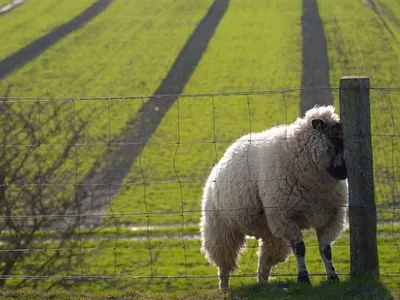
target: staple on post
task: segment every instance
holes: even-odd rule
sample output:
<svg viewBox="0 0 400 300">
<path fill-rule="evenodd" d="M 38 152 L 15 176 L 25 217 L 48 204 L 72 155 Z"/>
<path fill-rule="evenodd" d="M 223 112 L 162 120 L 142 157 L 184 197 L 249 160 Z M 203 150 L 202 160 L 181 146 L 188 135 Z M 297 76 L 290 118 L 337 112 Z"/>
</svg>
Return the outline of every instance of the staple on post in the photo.
<svg viewBox="0 0 400 300">
<path fill-rule="evenodd" d="M 340 83 L 339 95 L 340 101 L 340 116 L 343 128 L 344 146 L 344 153 L 348 171 L 349 199 L 350 246 L 350 269 L 352 278 L 363 276 L 379 276 L 379 265 L 377 247 L 376 229 L 377 221 L 374 194 L 373 161 L 370 116 L 369 77 L 359 76 L 347 76 L 341 78 Z"/>
</svg>

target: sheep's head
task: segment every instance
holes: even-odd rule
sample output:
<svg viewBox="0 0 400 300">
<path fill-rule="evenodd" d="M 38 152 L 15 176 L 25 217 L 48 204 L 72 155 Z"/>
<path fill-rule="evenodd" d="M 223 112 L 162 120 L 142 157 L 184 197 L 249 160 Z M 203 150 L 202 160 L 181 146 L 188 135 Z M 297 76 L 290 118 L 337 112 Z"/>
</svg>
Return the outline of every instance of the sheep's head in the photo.
<svg viewBox="0 0 400 300">
<path fill-rule="evenodd" d="M 330 124 L 324 121 L 323 119 L 316 118 L 311 120 L 312 127 L 316 130 L 321 133 L 326 146 L 324 152 L 321 156 L 321 162 L 326 170 L 334 179 L 339 180 L 343 180 L 347 179 L 347 170 L 344 158 L 344 151 L 342 129 L 340 121 Z"/>
</svg>

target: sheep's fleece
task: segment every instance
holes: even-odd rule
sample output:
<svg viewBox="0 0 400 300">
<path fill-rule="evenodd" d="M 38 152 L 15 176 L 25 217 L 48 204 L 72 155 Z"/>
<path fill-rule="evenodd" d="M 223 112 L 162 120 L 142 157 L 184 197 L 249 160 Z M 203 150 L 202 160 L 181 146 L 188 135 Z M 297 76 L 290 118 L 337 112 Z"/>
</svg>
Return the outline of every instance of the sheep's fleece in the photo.
<svg viewBox="0 0 400 300">
<path fill-rule="evenodd" d="M 305 247 L 301 230 L 312 228 L 316 229 L 321 257 L 326 269 L 328 280 L 339 280 L 332 262 L 331 245 L 340 235 L 344 229 L 348 196 L 347 183 L 347 175 L 344 162 L 342 134 L 340 121 L 332 106 L 316 106 L 306 112 L 305 116 L 288 125 L 280 125 L 258 133 L 252 133 L 240 138 L 228 148 L 221 159 L 214 167 L 205 185 L 202 203 L 202 215 L 200 225 L 202 251 L 209 262 L 218 267 L 221 290 L 226 291 L 229 285 L 229 276 L 238 266 L 239 252 L 245 249 L 245 235 L 253 236 L 259 239 L 258 261 L 258 271 L 257 276 L 259 281 L 267 281 L 272 267 L 288 258 L 291 250 L 295 253 L 298 271 L 298 281 L 309 281 L 305 260 Z M 338 128 L 339 139 L 331 139 L 329 134 Z M 336 177 L 334 169 L 340 173 Z"/>
</svg>

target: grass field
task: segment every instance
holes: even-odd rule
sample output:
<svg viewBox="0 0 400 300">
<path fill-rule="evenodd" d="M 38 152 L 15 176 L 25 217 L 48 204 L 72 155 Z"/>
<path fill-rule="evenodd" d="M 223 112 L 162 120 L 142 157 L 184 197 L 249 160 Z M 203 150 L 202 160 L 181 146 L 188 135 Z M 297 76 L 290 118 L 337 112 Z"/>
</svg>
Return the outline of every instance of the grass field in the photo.
<svg viewBox="0 0 400 300">
<path fill-rule="evenodd" d="M 400 66 L 396 63 L 400 57 L 400 48 L 397 40 L 400 35 L 400 27 L 395 16 L 400 13 L 400 6 L 398 2 L 391 0 L 375 1 L 383 19 L 391 31 L 387 29 L 377 14 L 361 1 L 349 2 L 344 0 L 333 3 L 320 1 L 319 8 L 327 41 L 330 70 L 330 80 L 331 86 L 337 86 L 342 75 L 370 75 L 371 85 L 374 89 L 383 87 L 396 88 L 400 86 L 400 80 L 397 75 L 400 70 Z M 399 120 L 400 114 L 400 92 L 371 91 L 371 108 L 373 143 L 376 180 L 377 201 L 388 206 L 399 205 L 399 181 L 391 178 L 399 178 L 400 156 L 398 137 L 392 137 L 398 133 L 400 124 Z M 336 107 L 339 107 L 338 94 L 334 97 Z M 383 6 L 390 8 L 391 14 L 383 10 Z"/>
<path fill-rule="evenodd" d="M 79 280 L 70 287 L 71 289 L 92 292 L 104 289 L 113 290 L 123 289 L 128 287 L 138 291 L 147 292 L 151 291 L 156 292 L 192 289 L 197 289 L 200 285 L 205 289 L 215 289 L 218 282 L 216 278 L 189 278 L 201 276 L 215 276 L 216 268 L 209 265 L 199 250 L 200 243 L 198 239 L 192 239 L 190 234 L 186 236 L 184 241 L 178 238 L 162 239 L 155 237 L 147 240 L 147 231 L 142 231 L 143 242 L 139 240 L 140 235 L 136 235 L 136 240 L 127 240 L 122 234 L 118 240 L 109 239 L 98 242 L 99 234 L 94 235 L 92 241 L 87 235 L 82 240 L 82 244 L 78 239 L 65 245 L 65 248 L 70 248 L 75 250 L 59 250 L 59 265 L 66 263 L 74 267 L 70 270 L 65 270 L 51 273 L 51 276 L 93 276 L 91 280 Z M 400 282 L 397 277 L 389 277 L 400 273 L 400 251 L 398 239 L 392 232 L 391 228 L 382 228 L 378 239 L 379 247 L 380 268 L 383 275 L 381 279 L 391 290 L 400 290 Z M 248 239 L 248 248 L 241 258 L 240 269 L 235 272 L 231 282 L 233 287 L 255 284 L 255 272 L 257 268 L 257 257 L 256 252 L 257 240 Z M 15 276 L 29 274 L 30 265 L 46 260 L 48 256 L 52 256 L 56 250 L 52 250 L 51 240 L 49 236 L 46 244 L 37 243 L 28 253 L 25 260 L 14 273 Z M 349 274 L 349 236 L 347 232 L 333 245 L 333 257 L 338 274 Z M 306 255 L 307 263 L 310 274 L 324 274 L 324 268 L 318 252 L 317 240 L 313 232 L 306 232 Z M 293 254 L 286 263 L 278 265 L 273 272 L 279 280 L 295 281 L 296 265 Z M 312 276 L 312 284 L 317 285 L 324 281 L 324 275 Z M 53 279 L 38 282 L 38 288 L 47 288 L 52 284 Z M 96 279 L 96 275 L 110 277 L 105 280 Z M 19 281 L 9 281 L 10 287 Z M 63 256 L 68 256 L 68 260 L 63 261 Z M 64 280 L 66 285 L 72 281 Z M 45 253 L 41 250 L 46 247 Z M 155 278 L 149 279 L 149 275 Z"/>
<path fill-rule="evenodd" d="M 109 8 L 83 28 L 73 33 L 38 57 L 0 82 L 0 94 L 4 95 L 7 87 L 11 86 L 9 96 L 40 97 L 79 97 L 85 95 L 113 95 L 151 94 L 162 81 L 189 36 L 210 5 L 211 1 L 177 1 L 170 5 L 170 1 L 162 0 L 150 2 L 120 0 L 112 3 Z M 105 165 L 106 140 L 118 137 L 128 121 L 133 118 L 142 104 L 140 100 L 110 102 L 104 101 L 90 101 L 68 102 L 64 112 L 65 118 L 72 122 L 74 111 L 81 111 L 80 118 L 76 118 L 77 126 L 84 120 L 93 114 L 95 108 L 101 109 L 95 120 L 91 122 L 81 143 L 104 143 L 97 146 L 82 146 L 77 151 L 79 181 L 83 179 L 96 161 L 100 161 L 99 168 Z M 57 158 L 62 149 L 52 145 L 42 145 L 43 160 L 48 162 Z M 35 103 L 15 103 L 22 110 L 37 106 Z M 75 170 L 75 157 L 71 157 L 64 168 Z M 52 143 L 65 143 L 65 137 L 62 133 L 60 137 L 55 137 Z M 73 173 L 70 177 L 64 178 L 64 183 L 72 183 L 74 179 Z M 41 107 L 43 114 L 52 104 L 44 103 Z M 26 166 L 27 169 L 37 167 L 36 162 L 31 166 Z"/>
<path fill-rule="evenodd" d="M 63 300 L 68 299 L 116 299 L 125 300 L 129 299 L 148 300 L 152 299 L 163 300 L 179 300 L 186 299 L 193 300 L 230 299 L 235 300 L 244 299 L 300 299 L 371 299 L 400 299 L 399 293 L 395 291 L 391 292 L 387 286 L 378 281 L 367 279 L 355 281 L 346 281 L 336 285 L 322 284 L 310 288 L 306 286 L 300 285 L 287 289 L 282 288 L 282 286 L 292 287 L 285 282 L 278 282 L 270 286 L 260 287 L 252 285 L 248 287 L 244 285 L 234 289 L 225 295 L 214 289 L 209 290 L 199 289 L 181 292 L 143 293 L 132 290 L 113 292 L 114 291 L 90 292 L 43 292 L 28 289 L 15 291 L 11 290 L 0 292 L 0 299 L 53 299 L 55 298 Z"/>
<path fill-rule="evenodd" d="M 70 1 L 66 0 L 57 1 L 57 3 L 51 0 L 30 0 L 8 13 L 1 16 L 1 22 L 8 25 L 0 27 L 0 35 L 2 38 L 2 46 L 0 50 L 0 61 L 6 57 L 19 50 L 31 42 L 53 30 L 55 27 L 68 21 L 92 4 L 96 0 L 74 0 Z M 6 0 L 0 1 L 0 7 L 12 1 Z"/>
<path fill-rule="evenodd" d="M 0 8 L 7 4 L 11 2 L 10 0 L 0 0 Z"/>
<path fill-rule="evenodd" d="M 141 155 L 141 161 L 136 163 L 125 180 L 126 185 L 112 202 L 113 212 L 129 214 L 119 220 L 137 225 L 147 224 L 149 218 L 152 225 L 194 222 L 198 221 L 202 188 L 212 166 L 232 141 L 251 130 L 256 131 L 281 123 L 290 122 L 298 116 L 298 93 L 293 92 L 282 95 L 201 97 L 197 98 L 180 98 L 167 114 L 154 136 Z M 282 3 L 258 1 L 246 6 L 239 1 L 232 1 L 228 12 L 221 23 L 208 49 L 183 93 L 203 93 L 213 91 L 258 90 L 264 89 L 275 90 L 300 86 L 301 62 L 301 41 L 296 39 L 300 34 L 300 3 L 288 1 Z M 331 87 L 338 87 L 340 77 L 346 74 L 370 74 L 372 69 L 377 71 L 371 77 L 372 87 L 395 87 L 399 85 L 393 61 L 398 61 L 399 48 L 373 11 L 360 2 L 350 4 L 342 0 L 336 5 L 326 3 L 319 5 L 326 33 L 330 66 Z M 399 203 L 398 194 L 399 183 L 393 179 L 399 177 L 400 164 L 397 140 L 391 136 L 397 132 L 399 111 L 400 93 L 393 92 L 371 91 L 374 148 L 377 200 L 380 206 L 379 215 L 380 220 L 399 219 L 398 215 L 393 216 L 393 210 L 387 210 Z M 356 34 L 348 27 L 357 26 L 366 19 L 371 21 L 364 27 L 365 33 Z M 167 214 L 145 216 L 146 211 L 155 212 L 174 211 Z M 336 107 L 338 107 L 338 91 L 333 91 Z M 276 26 L 265 26 L 264 18 Z M 185 214 L 182 221 L 181 210 L 194 211 Z M 377 36 L 381 37 L 378 42 L 370 42 Z M 269 47 L 271 40 L 276 41 L 273 47 Z M 131 216 L 130 212 L 144 214 Z M 143 180 L 147 183 L 146 188 L 142 184 Z M 383 66 L 384 72 L 377 72 Z M 387 51 L 381 50 L 389 45 Z M 357 43 L 352 42 L 357 36 Z"/>
<path fill-rule="evenodd" d="M 299 114 L 299 92 L 288 93 L 180 97 L 167 113 L 138 160 L 131 168 L 111 206 L 113 214 L 123 214 L 117 218 L 118 231 L 108 223 L 94 232 L 82 230 L 83 243 L 77 235 L 69 242 L 70 250 L 62 250 L 57 265 L 60 269 L 48 270 L 52 275 L 95 276 L 128 276 L 124 279 L 62 281 L 59 286 L 90 292 L 131 288 L 143 292 L 169 292 L 187 289 L 210 289 L 203 298 L 190 294 L 168 294 L 172 299 L 216 299 L 221 296 L 215 291 L 217 279 L 128 278 L 138 276 L 210 276 L 216 274 L 216 269 L 208 264 L 199 250 L 198 231 L 199 211 L 203 185 L 213 165 L 234 140 L 250 131 L 259 131 L 270 126 L 293 121 Z M 145 1 L 115 0 L 106 10 L 83 27 L 65 38 L 0 82 L 0 96 L 10 87 L 10 97 L 93 97 L 151 95 L 162 82 L 189 36 L 210 7 L 213 1 Z M 269 1 L 255 0 L 248 3 L 238 0 L 232 0 L 213 37 L 184 90 L 183 94 L 300 88 L 302 75 L 301 0 Z M 338 1 L 334 2 L 318 1 L 328 48 L 330 85 L 337 88 L 341 75 L 370 75 L 373 87 L 400 87 L 399 44 L 400 26 L 396 16 L 400 14 L 400 4 L 393 0 L 375 1 L 379 14 L 361 2 Z M 400 93 L 374 90 L 371 94 L 375 173 L 379 220 L 400 220 L 394 205 L 399 204 L 400 149 L 396 138 L 400 114 Z M 78 147 L 78 178 L 63 178 L 70 183 L 82 179 L 99 159 L 99 167 L 104 166 L 108 139 L 119 139 L 128 122 L 136 115 L 145 99 L 117 100 L 82 100 L 70 102 L 63 113 L 70 122 L 75 110 L 82 110 L 81 118 L 90 117 L 96 107 L 101 111 L 90 124 L 81 142 L 101 145 Z M 3 42 L 0 51 L 0 61 L 79 13 L 95 1 L 30 1 L 0 18 L 0 35 Z M 400 255 L 397 226 L 379 226 L 379 251 L 382 274 L 400 274 Z M 58 251 L 51 250 L 53 235 L 40 231 L 37 235 L 51 239 L 44 244 L 35 244 L 41 251 L 29 251 L 23 263 L 18 266 L 14 275 L 32 274 L 34 266 Z M 339 273 L 349 273 L 349 238 L 347 233 L 334 245 L 334 260 Z M 309 236 L 306 242 L 309 273 L 323 273 L 315 238 Z M 271 292 L 270 297 L 321 297 L 328 287 L 323 285 L 309 291 L 294 287 L 286 294 L 279 289 Z M 243 257 L 238 275 L 253 275 L 256 268 L 256 253 L 250 248 Z M 232 285 L 242 297 L 253 293 L 241 286 L 254 284 L 255 278 L 232 278 Z M 57 160 L 58 152 L 53 145 L 41 145 L 42 161 Z M 150 252 L 146 230 L 131 230 L 124 226 L 169 225 L 173 227 L 151 230 Z M 292 256 L 289 261 L 276 269 L 277 274 L 295 274 L 295 262 Z M 393 291 L 400 290 L 399 277 L 381 277 L 385 287 Z M 44 279 L 33 284 L 42 289 L 50 287 L 54 281 Z M 76 171 L 74 156 L 62 167 Z M 37 103 L 14 103 L 23 111 Z M 346 281 L 337 290 L 345 294 L 350 290 Z M 66 252 L 73 255 L 70 261 L 61 259 Z M 293 276 L 278 276 L 278 280 L 294 280 Z M 338 93 L 334 91 L 335 106 L 339 108 Z M 317 286 L 323 278 L 313 277 L 313 284 Z M 64 136 L 60 135 L 50 142 L 63 141 Z M 26 170 L 36 168 L 36 161 L 32 161 L 32 166 L 27 165 Z M 153 299 L 143 294 L 139 294 L 138 299 Z M 10 280 L 8 284 L 12 287 L 19 282 Z M 50 104 L 42 102 L 44 112 Z M 185 233 L 184 245 L 180 237 L 181 233 Z M 249 240 L 250 247 L 256 245 L 254 240 Z M 6 292 L 1 297 L 14 297 Z M 339 297 L 332 291 L 332 299 Z M 37 296 L 28 292 L 32 300 Z"/>
<path fill-rule="evenodd" d="M 197 211 L 192 213 L 185 213 L 184 222 L 198 222 L 201 194 L 204 183 L 212 166 L 230 143 L 250 130 L 260 130 L 266 127 L 295 119 L 298 115 L 298 93 L 279 95 L 224 96 L 216 97 L 181 97 L 166 115 L 150 142 L 155 144 L 147 145 L 141 156 L 141 161 L 136 162 L 125 181 L 126 184 L 143 182 L 142 169 L 146 183 L 146 199 L 148 211 L 184 210 Z M 299 25 L 300 9 L 298 1 L 273 2 L 253 1 L 249 5 L 239 1 L 232 1 L 228 10 L 207 50 L 183 93 L 201 93 L 217 91 L 227 91 L 293 88 L 300 86 L 300 42 L 295 37 L 299 37 L 301 29 Z M 121 189 L 119 194 L 112 202 L 113 213 L 146 212 L 146 206 L 143 200 L 144 186 L 132 184 Z M 182 222 L 180 212 L 166 215 L 150 216 L 151 225 Z M 128 216 L 120 221 L 129 221 L 136 225 L 147 223 L 147 216 Z M 267 26 L 264 21 L 267 17 L 274 26 Z M 269 47 L 271 39 L 277 42 L 274 47 Z M 178 183 L 178 177 L 183 183 Z"/>
</svg>

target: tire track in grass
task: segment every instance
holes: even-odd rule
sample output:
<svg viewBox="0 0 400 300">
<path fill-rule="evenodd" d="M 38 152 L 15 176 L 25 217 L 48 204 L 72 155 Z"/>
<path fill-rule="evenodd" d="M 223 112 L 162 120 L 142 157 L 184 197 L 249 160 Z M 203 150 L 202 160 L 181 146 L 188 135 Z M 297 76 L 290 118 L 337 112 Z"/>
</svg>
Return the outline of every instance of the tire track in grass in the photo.
<svg viewBox="0 0 400 300">
<path fill-rule="evenodd" d="M 301 20 L 302 28 L 302 39 L 303 43 L 302 50 L 302 66 L 303 64 L 301 87 L 305 89 L 318 87 L 329 88 L 329 66 L 326 41 L 321 18 L 318 11 L 317 0 L 302 0 L 302 7 L 303 11 Z M 330 89 L 314 91 L 302 91 L 300 99 L 300 113 L 302 117 L 306 111 L 316 105 L 333 105 L 333 99 Z"/>
<path fill-rule="evenodd" d="M 200 60 L 220 21 L 224 15 L 229 5 L 229 0 L 215 0 L 204 17 L 197 26 L 178 55 L 167 75 L 155 92 L 153 97 L 143 104 L 136 118 L 129 122 L 121 141 L 123 146 L 113 151 L 108 158 L 108 167 L 99 172 L 94 171 L 90 173 L 84 182 L 89 184 L 82 187 L 81 195 L 82 211 L 89 211 L 94 214 L 95 213 L 104 214 L 109 207 L 110 200 L 118 193 L 119 187 L 135 162 L 139 157 L 142 151 L 143 147 L 149 140 L 157 128 L 164 116 L 177 99 L 176 95 L 181 94 Z M 95 218 L 87 218 L 83 221 L 83 225 L 96 226 L 101 222 Z M 91 189 L 87 188 L 92 184 L 100 184 Z M 156 95 L 167 95 L 169 96 L 156 97 Z"/>
<path fill-rule="evenodd" d="M 393 32 L 385 20 L 383 15 L 384 15 L 378 8 L 374 2 L 373 0 L 363 0 L 363 3 L 368 7 L 376 14 L 387 31 L 389 32 L 392 37 L 392 38 L 396 40 L 396 38 Z"/>
<path fill-rule="evenodd" d="M 387 5 L 383 2 L 376 0 L 373 3 L 373 0 L 366 1 L 369 2 L 373 5 L 374 11 L 380 18 L 381 22 L 383 23 L 385 27 L 390 33 L 395 40 L 395 36 L 393 32 L 385 21 L 385 20 L 381 18 L 383 17 L 387 18 L 388 21 L 393 23 L 396 27 L 400 28 L 400 19 L 392 9 Z M 380 8 L 379 10 L 375 4 L 376 2 L 379 6 Z M 370 8 L 372 9 L 371 5 Z"/>
<path fill-rule="evenodd" d="M 0 15 L 4 14 L 10 11 L 18 6 L 22 5 L 27 0 L 15 0 L 1 7 L 0 8 Z"/>
<path fill-rule="evenodd" d="M 27 45 L 27 46 L 9 56 L 0 62 L 0 81 L 14 71 L 20 68 L 30 61 L 34 59 L 53 45 L 68 35 L 84 26 L 88 22 L 101 13 L 114 1 L 112 0 L 98 0 L 84 11 L 80 14 L 68 22 L 59 26 L 49 33 Z"/>
</svg>

